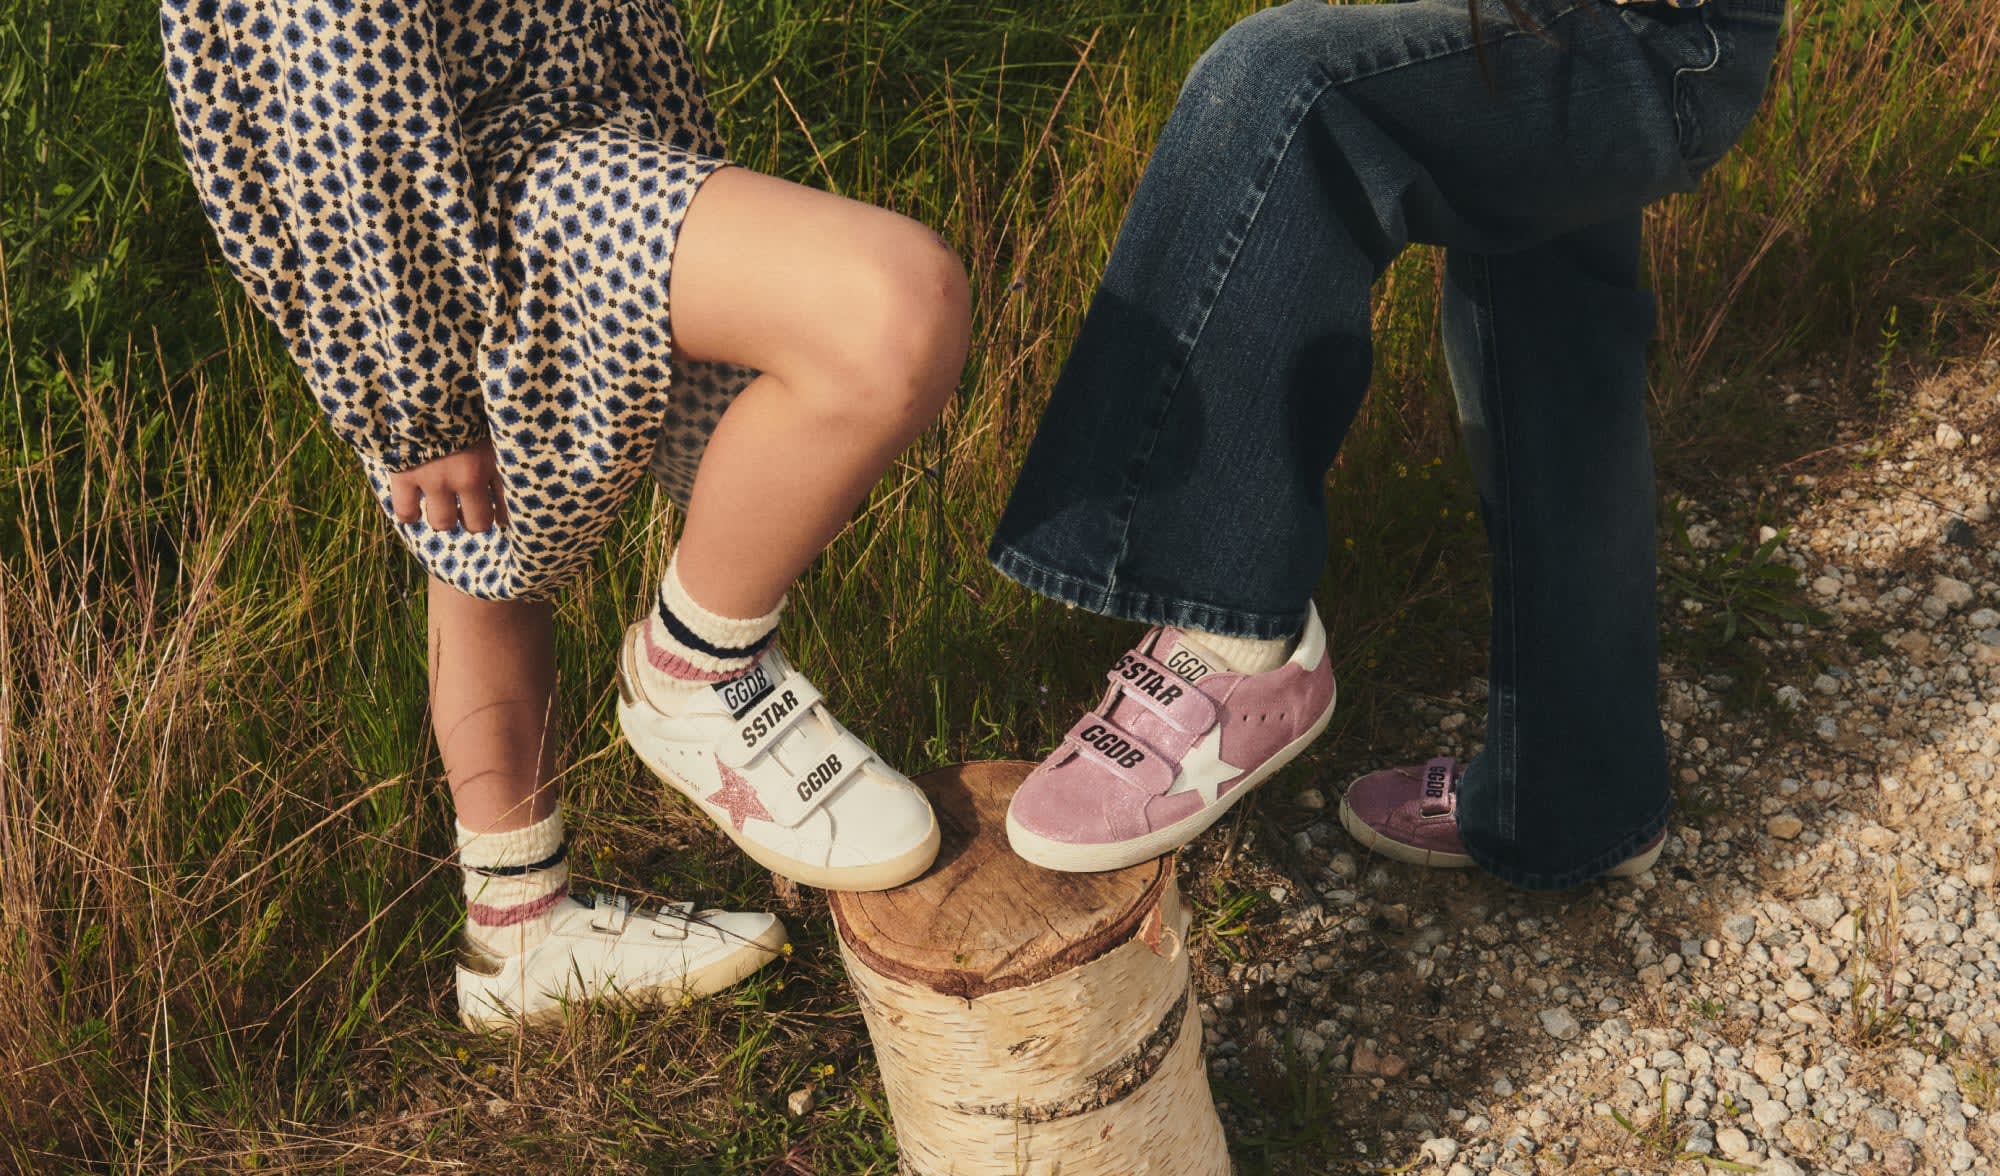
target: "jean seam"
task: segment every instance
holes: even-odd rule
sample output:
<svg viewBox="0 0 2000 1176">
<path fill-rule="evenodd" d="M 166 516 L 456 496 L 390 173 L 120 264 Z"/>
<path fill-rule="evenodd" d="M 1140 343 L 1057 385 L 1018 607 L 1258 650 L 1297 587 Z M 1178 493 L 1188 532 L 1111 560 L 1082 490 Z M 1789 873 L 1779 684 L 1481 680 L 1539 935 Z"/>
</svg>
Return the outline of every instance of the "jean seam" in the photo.
<svg viewBox="0 0 2000 1176">
<path fill-rule="evenodd" d="M 1480 347 L 1481 380 L 1486 389 L 1486 431 L 1492 445 L 1494 506 L 1499 515 L 1493 554 L 1495 578 L 1507 586 L 1493 600 L 1496 633 L 1504 624 L 1508 638 L 1505 652 L 1494 657 L 1494 681 L 1489 687 L 1495 699 L 1494 730 L 1490 734 L 1498 808 L 1497 831 L 1500 839 L 1511 842 L 1516 836 L 1515 791 L 1519 773 L 1515 663 L 1519 655 L 1518 620 L 1514 589 L 1514 510 L 1505 398 L 1499 375 L 1490 270 L 1485 258 L 1476 254 L 1471 258 L 1476 277 L 1474 295 L 1475 321 Z"/>
<path fill-rule="evenodd" d="M 1672 105 L 1681 141 L 1683 158 L 1687 160 L 1697 160 L 1705 157 L 1700 140 L 1702 129 L 1700 113 L 1685 82 L 1689 76 L 1711 73 L 1721 65 L 1723 54 L 1722 45 L 1710 17 L 1710 9 L 1705 6 L 1700 10 L 1700 25 L 1710 38 L 1712 53 L 1709 62 L 1702 67 L 1684 66 L 1676 70 L 1672 82 Z"/>
<path fill-rule="evenodd" d="M 1328 87 L 1353 85 L 1417 65 L 1438 61 L 1448 57 L 1497 47 L 1510 40 L 1526 37 L 1541 39 L 1556 25 L 1589 6 L 1591 0 L 1581 0 L 1552 14 L 1542 23 L 1540 30 L 1529 30 L 1510 26 L 1488 40 L 1476 41 L 1451 46 L 1438 52 L 1414 56 L 1398 62 L 1371 70 L 1328 81 Z"/>
</svg>

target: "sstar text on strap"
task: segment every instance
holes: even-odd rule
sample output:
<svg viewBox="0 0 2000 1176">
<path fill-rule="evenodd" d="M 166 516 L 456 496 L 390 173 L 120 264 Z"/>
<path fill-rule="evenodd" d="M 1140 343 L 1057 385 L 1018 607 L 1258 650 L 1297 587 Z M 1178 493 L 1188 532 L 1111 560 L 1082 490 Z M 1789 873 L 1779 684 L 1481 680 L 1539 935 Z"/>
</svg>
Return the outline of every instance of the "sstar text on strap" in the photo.
<svg viewBox="0 0 2000 1176">
<path fill-rule="evenodd" d="M 1215 722 L 1216 714 L 1214 701 L 1193 687 L 1191 679 L 1185 679 L 1170 667 L 1148 655 L 1135 650 L 1124 655 L 1106 676 L 1121 692 L 1125 698 L 1151 711 L 1172 727 L 1192 735 L 1199 735 Z"/>
</svg>

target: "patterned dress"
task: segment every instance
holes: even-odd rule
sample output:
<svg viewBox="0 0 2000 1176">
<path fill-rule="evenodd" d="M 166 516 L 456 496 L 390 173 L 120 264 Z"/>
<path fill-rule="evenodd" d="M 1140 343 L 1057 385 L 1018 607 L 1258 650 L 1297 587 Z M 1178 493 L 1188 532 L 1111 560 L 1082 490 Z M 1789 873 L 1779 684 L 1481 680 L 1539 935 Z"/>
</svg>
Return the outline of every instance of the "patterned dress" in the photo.
<svg viewBox="0 0 2000 1176">
<path fill-rule="evenodd" d="M 404 541 L 430 571 L 475 597 L 545 598 L 584 564 L 648 467 L 682 503 L 714 422 L 753 372 L 673 360 L 668 275 L 680 222 L 701 181 L 725 163 L 671 0 L 164 0 L 162 26 L 175 119 L 195 185 L 229 264 L 262 312 L 275 322 L 332 429 L 355 448 L 386 512 L 388 475 L 492 438 L 512 522 L 490 534 L 395 524 Z"/>
</svg>

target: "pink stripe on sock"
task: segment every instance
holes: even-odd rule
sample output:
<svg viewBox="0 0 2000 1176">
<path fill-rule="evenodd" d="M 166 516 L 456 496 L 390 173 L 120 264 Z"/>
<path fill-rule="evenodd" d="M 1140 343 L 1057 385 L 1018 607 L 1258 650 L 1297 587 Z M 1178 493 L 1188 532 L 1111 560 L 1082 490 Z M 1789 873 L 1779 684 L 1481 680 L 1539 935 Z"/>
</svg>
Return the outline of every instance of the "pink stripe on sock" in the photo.
<svg viewBox="0 0 2000 1176">
<path fill-rule="evenodd" d="M 508 907 L 499 907 L 475 903 L 468 907 L 468 920 L 487 927 L 504 927 L 522 923 L 546 913 L 568 895 L 568 886 L 566 882 L 552 892 L 538 899 Z"/>
<path fill-rule="evenodd" d="M 744 666 L 722 671 L 712 671 L 700 669 L 670 650 L 656 643 L 652 633 L 654 621 L 649 620 L 642 630 L 648 663 L 656 669 L 672 678 L 699 683 L 716 683 L 730 680 L 744 673 L 762 650 L 762 646 L 747 659 Z"/>
</svg>

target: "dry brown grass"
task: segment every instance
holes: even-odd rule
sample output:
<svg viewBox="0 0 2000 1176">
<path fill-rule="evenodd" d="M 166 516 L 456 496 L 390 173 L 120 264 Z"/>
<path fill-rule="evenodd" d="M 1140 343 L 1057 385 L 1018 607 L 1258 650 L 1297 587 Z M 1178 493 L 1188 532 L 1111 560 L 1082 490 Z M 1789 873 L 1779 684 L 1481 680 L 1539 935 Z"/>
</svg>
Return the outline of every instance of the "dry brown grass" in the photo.
<svg viewBox="0 0 2000 1176">
<path fill-rule="evenodd" d="M 311 417 L 287 365 L 214 265 L 162 129 L 149 6 L 133 0 L 24 1 L 0 15 L 0 159 L 0 339 L 0 1009 L 0 1164 L 23 1170 L 362 1170 L 468 1166 L 564 1171 L 852 1172 L 892 1165 L 871 1065 L 815 904 L 792 912 L 798 955 L 730 997 L 657 1016 L 612 1012 L 518 1039 L 467 1039 L 455 1029 L 447 996 L 456 905 L 422 704 L 416 581 Z M 984 541 L 1178 80 L 1195 51 L 1252 2 L 1046 5 L 982 14 L 854 2 L 825 22 L 782 8 L 687 4 L 709 47 L 735 140 L 750 162 L 903 207 L 938 227 L 969 262 L 981 307 L 967 395 L 891 476 L 799 594 L 794 647 L 848 699 L 863 731 L 908 766 L 1033 751 L 1053 736 L 1123 631 L 1080 623 L 1000 583 L 983 565 Z M 1686 445 L 1715 445 L 1756 402 L 1708 385 L 1808 345 L 1875 362 L 1886 306 L 1899 307 L 1898 349 L 1947 348 L 1962 324 L 1992 316 L 2000 89 L 1995 30 L 1970 6 L 1826 0 L 1812 6 L 1772 112 L 1698 197 L 1670 202 L 1654 216 L 1654 271 L 1664 302 L 1662 417 Z M 1338 471 L 1330 512 L 1336 550 L 1334 640 L 1344 663 L 1423 683 L 1466 670 L 1475 642 L 1479 540 L 1454 443 L 1433 337 L 1434 258 L 1414 253 L 1385 284 L 1381 384 Z M 658 565 L 661 522 L 637 511 L 562 610 L 563 746 L 581 872 L 654 896 L 761 905 L 784 897 L 652 788 L 611 736 L 604 646 Z M 824 1108 L 802 1123 L 784 1116 L 784 1093 L 812 1081 Z M 1295 1155 L 1300 1171 L 1332 1160 L 1316 1135 Z M 1366 730 L 1365 695 L 1339 721 Z"/>
</svg>

